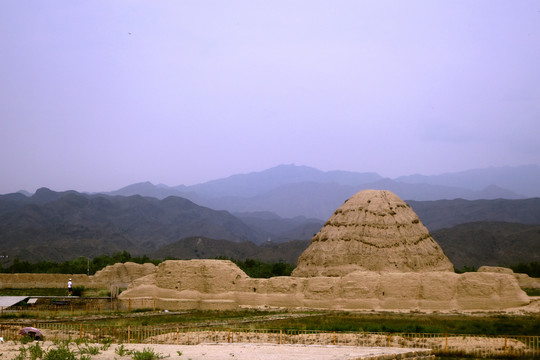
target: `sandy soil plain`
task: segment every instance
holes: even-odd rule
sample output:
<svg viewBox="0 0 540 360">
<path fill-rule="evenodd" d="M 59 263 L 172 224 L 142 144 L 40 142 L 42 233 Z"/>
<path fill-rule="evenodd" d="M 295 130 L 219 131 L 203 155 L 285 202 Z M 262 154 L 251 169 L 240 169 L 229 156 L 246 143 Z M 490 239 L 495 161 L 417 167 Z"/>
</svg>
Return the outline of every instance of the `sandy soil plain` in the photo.
<svg viewBox="0 0 540 360">
<path fill-rule="evenodd" d="M 124 345 L 125 349 L 141 351 L 146 348 L 150 348 L 157 354 L 164 356 L 164 359 L 179 360 L 221 360 L 225 359 L 238 360 L 344 360 L 362 359 L 381 360 L 400 358 L 420 358 L 429 354 L 428 350 L 409 349 L 399 348 L 367 347 L 304 345 L 249 344 L 243 343 L 233 344 L 210 344 L 188 345 L 162 345 L 134 344 Z M 0 359 L 13 360 L 20 354 L 20 345 L 10 341 L 0 344 Z M 119 356 L 116 350 L 120 345 L 113 345 L 108 349 L 96 355 L 91 355 L 91 360 L 107 360 L 111 359 L 124 360 L 130 360 L 133 356 L 127 355 Z M 41 345 L 44 350 L 57 347 L 51 342 L 46 341 Z M 73 350 L 77 348 L 72 345 Z"/>
</svg>

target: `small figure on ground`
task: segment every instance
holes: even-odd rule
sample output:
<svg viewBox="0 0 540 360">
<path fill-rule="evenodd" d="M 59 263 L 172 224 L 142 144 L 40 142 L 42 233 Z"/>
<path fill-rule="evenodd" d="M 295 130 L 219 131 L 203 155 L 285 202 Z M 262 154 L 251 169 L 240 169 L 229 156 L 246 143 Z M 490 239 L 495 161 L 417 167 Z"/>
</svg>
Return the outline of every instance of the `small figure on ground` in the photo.
<svg viewBox="0 0 540 360">
<path fill-rule="evenodd" d="M 68 287 L 68 296 L 72 296 L 72 279 L 70 278 L 67 285 Z"/>
</svg>

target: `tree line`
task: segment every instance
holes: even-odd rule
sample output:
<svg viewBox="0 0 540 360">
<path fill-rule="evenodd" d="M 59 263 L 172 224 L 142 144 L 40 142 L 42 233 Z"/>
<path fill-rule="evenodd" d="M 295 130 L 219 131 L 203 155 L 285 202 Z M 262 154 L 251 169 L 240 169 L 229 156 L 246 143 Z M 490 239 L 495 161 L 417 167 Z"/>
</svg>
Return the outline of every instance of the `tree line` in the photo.
<svg viewBox="0 0 540 360">
<path fill-rule="evenodd" d="M 93 275 L 98 271 L 109 265 L 120 263 L 132 262 L 140 264 L 149 263 L 156 265 L 166 260 L 179 260 L 172 258 L 168 258 L 164 260 L 156 259 L 152 259 L 145 255 L 134 257 L 127 251 L 123 251 L 110 255 L 104 254 L 94 258 L 80 257 L 76 259 L 62 262 L 44 261 L 40 261 L 33 263 L 15 258 L 12 264 L 6 267 L 0 264 L 0 273 L 45 273 L 68 274 L 84 274 Z M 273 263 L 267 263 L 259 260 L 251 259 L 240 260 L 223 257 L 218 257 L 215 259 L 230 260 L 233 262 L 249 276 L 253 278 L 267 278 L 277 276 L 289 276 L 294 268 L 293 265 L 281 262 Z"/>
<path fill-rule="evenodd" d="M 15 258 L 12 264 L 5 268 L 0 262 L 0 273 L 47 273 L 70 274 L 85 274 L 92 275 L 109 265 L 119 263 L 132 262 L 140 264 L 149 263 L 156 265 L 166 260 L 179 260 L 174 258 L 167 258 L 164 260 L 156 259 L 152 259 L 145 255 L 134 257 L 127 251 L 123 251 L 110 255 L 101 255 L 92 259 L 85 257 L 80 257 L 76 259 L 59 263 L 51 261 L 41 261 L 32 263 Z M 289 276 L 296 266 L 283 262 L 269 263 L 254 259 L 239 260 L 222 256 L 219 256 L 214 259 L 229 260 L 233 262 L 249 276 L 253 278 L 268 278 L 278 276 Z M 516 265 L 509 266 L 514 272 L 526 274 L 532 277 L 540 278 L 540 262 L 532 262 L 530 263 L 520 263 Z M 459 273 L 478 270 L 474 267 L 465 267 L 460 270 L 455 271 Z"/>
</svg>

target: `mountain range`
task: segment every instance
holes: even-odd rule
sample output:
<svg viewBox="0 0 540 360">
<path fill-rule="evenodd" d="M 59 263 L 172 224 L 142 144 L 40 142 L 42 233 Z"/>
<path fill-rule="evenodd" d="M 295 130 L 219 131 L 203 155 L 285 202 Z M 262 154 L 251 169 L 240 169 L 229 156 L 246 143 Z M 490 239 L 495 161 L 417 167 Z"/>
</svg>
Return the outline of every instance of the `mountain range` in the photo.
<svg viewBox="0 0 540 360">
<path fill-rule="evenodd" d="M 160 257 L 199 258 L 220 256 L 294 262 L 333 211 L 356 192 L 366 188 L 389 189 L 407 201 L 457 267 L 501 264 L 524 261 L 538 261 L 540 238 L 540 197 L 527 198 L 527 194 L 536 194 L 534 187 L 526 187 L 533 180 L 540 184 L 540 167 L 494 168 L 431 177 L 419 176 L 386 180 L 375 173 L 326 172 L 303 166 L 283 165 L 262 172 L 238 175 L 197 185 L 172 187 L 147 183 L 134 184 L 110 193 L 81 193 L 74 191 L 55 192 L 42 187 L 34 194 L 15 193 L 0 195 L 0 255 L 32 261 L 43 260 L 63 261 L 82 256 L 91 257 L 126 250 L 136 255 L 145 254 Z M 472 179 L 470 188 L 464 188 L 464 179 Z"/>
<path fill-rule="evenodd" d="M 19 194 L 0 195 L 0 234 L 1 254 L 14 258 L 40 260 L 66 260 L 80 256 L 95 256 L 127 250 L 135 254 L 150 254 L 165 245 L 190 237 L 202 237 L 239 243 L 287 242 L 293 240 L 310 238 L 322 227 L 322 221 L 299 217 L 292 219 L 283 219 L 276 215 L 267 213 L 233 215 L 226 211 L 219 211 L 200 206 L 184 198 L 172 196 L 162 199 L 139 196 L 111 196 L 99 194 L 82 194 L 74 191 L 56 192 L 42 188 L 30 197 Z"/>
<path fill-rule="evenodd" d="M 540 225 L 529 225 L 525 224 L 488 221 L 490 222 L 475 222 L 460 224 L 450 228 L 446 228 L 431 232 L 434 238 L 457 269 L 461 269 L 466 266 L 477 268 L 484 265 L 497 266 L 509 266 L 524 263 L 540 262 Z"/>
<path fill-rule="evenodd" d="M 325 172 L 310 167 L 291 165 L 281 165 L 264 171 L 236 175 L 192 186 L 178 186 L 154 185 L 149 182 L 133 184 L 106 194 L 113 195 L 144 195 L 162 199 L 168 196 L 180 196 L 206 207 L 234 212 L 252 212 L 269 211 L 286 218 L 300 216 L 325 220 L 348 198 L 361 190 L 368 189 L 390 190 L 404 200 L 428 201 L 446 199 L 463 199 L 467 200 L 490 199 L 522 199 L 540 196 L 540 166 L 534 165 L 515 167 L 487 168 L 434 176 L 415 175 L 393 179 L 383 178 L 375 173 L 363 173 L 340 171 Z"/>
</svg>

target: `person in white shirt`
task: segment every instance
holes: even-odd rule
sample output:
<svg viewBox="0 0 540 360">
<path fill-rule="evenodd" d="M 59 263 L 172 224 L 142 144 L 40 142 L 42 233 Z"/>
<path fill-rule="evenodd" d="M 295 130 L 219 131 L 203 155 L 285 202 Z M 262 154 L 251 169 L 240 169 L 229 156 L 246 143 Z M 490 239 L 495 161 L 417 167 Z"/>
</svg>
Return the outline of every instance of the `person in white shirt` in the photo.
<svg viewBox="0 0 540 360">
<path fill-rule="evenodd" d="M 68 285 L 68 296 L 71 296 L 72 294 L 72 279 L 70 278 L 67 285 Z"/>
</svg>

